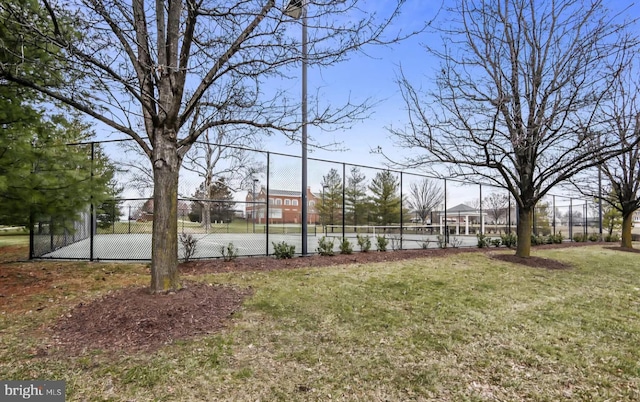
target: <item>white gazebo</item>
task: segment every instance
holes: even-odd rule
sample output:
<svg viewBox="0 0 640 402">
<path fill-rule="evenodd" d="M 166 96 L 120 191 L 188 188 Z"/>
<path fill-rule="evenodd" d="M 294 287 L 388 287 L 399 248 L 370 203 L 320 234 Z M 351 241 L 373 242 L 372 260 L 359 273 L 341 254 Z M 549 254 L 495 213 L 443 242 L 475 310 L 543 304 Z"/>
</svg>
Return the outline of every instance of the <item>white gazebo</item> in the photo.
<svg viewBox="0 0 640 402">
<path fill-rule="evenodd" d="M 485 232 L 486 213 L 465 204 L 460 204 L 446 210 L 446 220 L 447 218 L 446 226 L 455 226 L 456 230 L 455 235 L 461 235 L 459 234 L 470 235 L 470 222 L 472 220 L 479 221 L 480 230 L 481 234 Z M 445 214 L 441 213 L 440 216 L 440 234 L 444 233 L 445 220 Z M 464 233 L 461 233 L 461 227 L 464 226 Z"/>
</svg>

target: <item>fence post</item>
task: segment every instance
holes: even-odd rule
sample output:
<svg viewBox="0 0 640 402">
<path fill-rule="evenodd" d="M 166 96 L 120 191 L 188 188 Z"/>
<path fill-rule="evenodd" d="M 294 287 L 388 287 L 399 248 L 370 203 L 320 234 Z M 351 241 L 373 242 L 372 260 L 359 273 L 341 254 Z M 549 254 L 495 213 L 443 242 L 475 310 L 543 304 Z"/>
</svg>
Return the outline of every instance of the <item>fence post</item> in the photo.
<svg viewBox="0 0 640 402">
<path fill-rule="evenodd" d="M 445 242 L 448 243 L 449 241 L 449 231 L 447 217 L 447 181 L 448 180 L 444 179 L 444 224 L 445 238 Z"/>
<path fill-rule="evenodd" d="M 95 146 L 95 142 L 91 142 L 91 151 L 90 178 L 91 182 L 90 191 L 91 191 L 90 198 L 90 261 L 94 261 L 94 243 L 95 221 L 95 216 L 94 197 L 93 195 L 94 191 L 93 186 L 94 170 Z"/>
<path fill-rule="evenodd" d="M 266 255 L 269 256 L 269 201 L 270 179 L 270 154 L 271 153 L 267 152 L 266 182 L 266 186 L 265 213 L 266 211 L 265 218 L 265 229 L 266 233 L 265 235 L 266 251 Z M 301 197 L 301 203 L 303 200 Z M 255 209 L 255 203 L 254 206 Z"/>
<path fill-rule="evenodd" d="M 403 248 L 403 195 L 403 172 L 400 172 L 400 250 L 404 249 Z"/>
<path fill-rule="evenodd" d="M 346 202 L 345 199 L 346 191 L 345 193 L 346 185 L 346 165 L 347 164 L 343 163 L 343 167 L 342 188 L 342 236 L 343 242 L 346 236 L 345 232 L 345 228 L 346 220 L 345 222 L 346 210 L 345 206 Z"/>
<path fill-rule="evenodd" d="M 585 200 L 584 209 L 584 236 L 587 237 L 588 235 L 588 216 L 587 218 L 588 213 L 587 204 L 587 200 Z"/>
<path fill-rule="evenodd" d="M 572 202 L 572 198 L 570 198 L 569 214 L 569 218 L 568 222 L 569 226 L 569 236 L 572 242 L 573 240 L 573 217 Z"/>
<path fill-rule="evenodd" d="M 482 194 L 482 184 L 479 184 L 479 203 L 480 223 L 480 234 L 483 235 L 484 233 L 484 223 L 483 210 L 483 206 L 482 201 L 483 203 Z"/>
</svg>

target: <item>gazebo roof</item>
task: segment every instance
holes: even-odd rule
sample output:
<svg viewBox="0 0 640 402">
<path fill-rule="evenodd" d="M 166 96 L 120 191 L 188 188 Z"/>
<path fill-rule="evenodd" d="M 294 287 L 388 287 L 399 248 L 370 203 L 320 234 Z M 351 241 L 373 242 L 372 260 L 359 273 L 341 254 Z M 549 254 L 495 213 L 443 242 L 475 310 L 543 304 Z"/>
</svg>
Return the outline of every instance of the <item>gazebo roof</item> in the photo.
<svg viewBox="0 0 640 402">
<path fill-rule="evenodd" d="M 447 208 L 447 212 L 456 212 L 454 213 L 463 212 L 467 212 L 480 213 L 477 209 L 472 207 L 465 204 L 460 204 L 448 209 Z"/>
</svg>

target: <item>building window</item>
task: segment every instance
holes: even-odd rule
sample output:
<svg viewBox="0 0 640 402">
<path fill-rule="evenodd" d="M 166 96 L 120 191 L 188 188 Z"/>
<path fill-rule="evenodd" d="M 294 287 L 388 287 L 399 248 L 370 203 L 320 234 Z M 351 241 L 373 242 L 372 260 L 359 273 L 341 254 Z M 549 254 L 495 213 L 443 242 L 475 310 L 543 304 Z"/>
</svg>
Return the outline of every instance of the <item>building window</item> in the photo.
<svg viewBox="0 0 640 402">
<path fill-rule="evenodd" d="M 276 199 L 275 201 L 275 205 L 282 205 L 282 199 Z"/>
<path fill-rule="evenodd" d="M 315 205 L 315 201 L 310 201 L 309 204 L 310 207 L 314 207 Z"/>
<path fill-rule="evenodd" d="M 274 199 L 273 198 L 269 198 L 269 204 L 272 205 L 274 204 Z"/>
<path fill-rule="evenodd" d="M 298 200 L 294 200 L 296 199 L 292 200 L 292 205 L 294 206 L 298 206 Z"/>
<path fill-rule="evenodd" d="M 291 205 L 291 200 L 289 199 L 285 199 L 285 205 Z"/>
</svg>

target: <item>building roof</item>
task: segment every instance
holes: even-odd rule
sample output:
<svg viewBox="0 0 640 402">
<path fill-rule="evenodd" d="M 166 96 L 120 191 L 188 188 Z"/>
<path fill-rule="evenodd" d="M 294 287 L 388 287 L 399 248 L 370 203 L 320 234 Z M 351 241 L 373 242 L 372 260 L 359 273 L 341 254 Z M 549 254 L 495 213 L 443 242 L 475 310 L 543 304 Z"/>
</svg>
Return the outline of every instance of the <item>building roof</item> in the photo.
<svg viewBox="0 0 640 402">
<path fill-rule="evenodd" d="M 447 212 L 479 212 L 477 209 L 472 207 L 465 204 L 460 204 L 448 209 L 447 208 Z"/>
<path fill-rule="evenodd" d="M 280 196 L 297 197 L 301 197 L 301 192 L 299 191 L 280 190 L 276 189 L 270 189 L 269 192 L 269 196 Z"/>
</svg>

